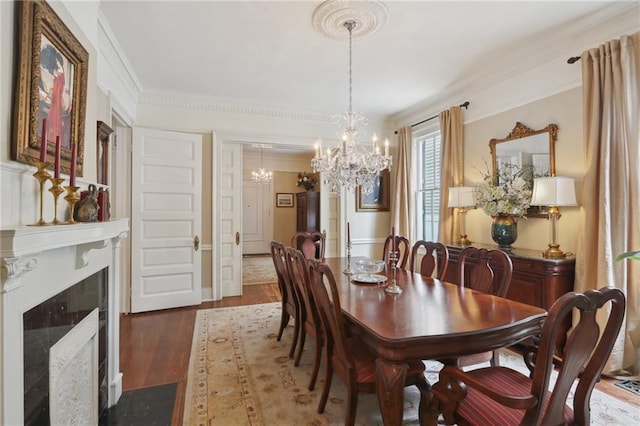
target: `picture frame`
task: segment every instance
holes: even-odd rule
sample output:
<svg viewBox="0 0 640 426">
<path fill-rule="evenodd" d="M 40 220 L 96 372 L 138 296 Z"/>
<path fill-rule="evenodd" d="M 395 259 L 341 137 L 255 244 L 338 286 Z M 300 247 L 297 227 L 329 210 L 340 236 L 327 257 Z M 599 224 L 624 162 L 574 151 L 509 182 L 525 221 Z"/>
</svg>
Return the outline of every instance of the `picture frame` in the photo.
<svg viewBox="0 0 640 426">
<path fill-rule="evenodd" d="M 285 207 L 290 208 L 294 207 L 294 200 L 293 193 L 276 193 L 276 207 Z"/>
<path fill-rule="evenodd" d="M 97 121 L 97 180 L 99 184 L 108 185 L 109 171 L 109 146 L 110 136 L 113 131 L 107 124 L 101 121 Z"/>
<path fill-rule="evenodd" d="M 388 170 L 384 170 L 381 174 L 377 176 L 377 181 L 371 194 L 365 194 L 361 186 L 356 187 L 356 212 L 379 212 L 390 211 L 390 174 Z"/>
<path fill-rule="evenodd" d="M 60 170 L 64 173 L 70 173 L 70 167 L 72 144 L 77 144 L 76 175 L 83 176 L 85 119 L 89 54 L 49 5 L 43 0 L 16 1 L 18 45 L 19 55 L 16 70 L 14 105 L 14 121 L 11 144 L 11 159 L 22 163 L 33 164 L 39 160 L 44 121 L 46 118 L 46 135 L 47 145 L 46 162 L 54 164 L 56 137 L 60 138 Z"/>
</svg>

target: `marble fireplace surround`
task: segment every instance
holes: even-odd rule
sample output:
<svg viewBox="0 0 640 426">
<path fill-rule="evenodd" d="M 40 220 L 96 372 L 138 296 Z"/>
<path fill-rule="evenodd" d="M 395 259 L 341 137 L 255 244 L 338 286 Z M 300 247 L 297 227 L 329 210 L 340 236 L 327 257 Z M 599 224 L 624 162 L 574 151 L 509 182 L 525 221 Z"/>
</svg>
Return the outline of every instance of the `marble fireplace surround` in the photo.
<svg viewBox="0 0 640 426">
<path fill-rule="evenodd" d="M 108 406 L 115 405 L 122 392 L 122 374 L 119 367 L 119 311 L 120 241 L 128 235 L 128 218 L 114 221 L 81 224 L 37 227 L 28 226 L 0 229 L 0 255 L 1 265 L 0 298 L 0 315 L 2 319 L 0 378 L 0 424 L 23 424 L 24 419 L 23 382 L 23 314 L 27 311 L 84 279 L 105 268 L 109 268 L 108 281 L 107 379 L 109 387 Z"/>
</svg>

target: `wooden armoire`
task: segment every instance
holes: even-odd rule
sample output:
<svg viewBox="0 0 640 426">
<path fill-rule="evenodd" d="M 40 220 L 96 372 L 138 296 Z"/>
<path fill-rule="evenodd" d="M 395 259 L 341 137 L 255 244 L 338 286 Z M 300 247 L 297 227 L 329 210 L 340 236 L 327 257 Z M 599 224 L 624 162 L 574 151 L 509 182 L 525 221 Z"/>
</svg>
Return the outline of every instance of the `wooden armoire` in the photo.
<svg viewBox="0 0 640 426">
<path fill-rule="evenodd" d="M 296 193 L 296 232 L 305 231 L 307 232 L 320 231 L 320 192 L 308 191 Z"/>
</svg>

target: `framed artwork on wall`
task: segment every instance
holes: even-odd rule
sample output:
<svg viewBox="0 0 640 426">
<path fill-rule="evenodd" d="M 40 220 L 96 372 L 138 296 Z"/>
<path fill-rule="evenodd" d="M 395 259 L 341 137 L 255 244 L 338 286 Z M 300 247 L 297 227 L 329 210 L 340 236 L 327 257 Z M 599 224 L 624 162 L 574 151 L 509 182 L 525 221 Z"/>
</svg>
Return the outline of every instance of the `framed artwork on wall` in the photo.
<svg viewBox="0 0 640 426">
<path fill-rule="evenodd" d="M 85 113 L 89 54 L 49 5 L 41 0 L 16 2 L 19 49 L 19 53 L 15 91 L 13 135 L 11 145 L 11 155 L 13 160 L 25 163 L 33 163 L 40 159 L 40 145 L 46 140 L 46 161 L 53 163 L 56 140 L 60 142 L 60 170 L 69 174 L 72 145 L 77 144 L 76 174 L 83 176 Z"/>
<path fill-rule="evenodd" d="M 294 205 L 293 197 L 293 193 L 277 193 L 276 196 L 276 207 L 293 207 Z"/>
<path fill-rule="evenodd" d="M 365 194 L 360 186 L 356 188 L 356 211 L 367 212 L 377 212 L 390 211 L 390 174 L 388 170 L 384 170 L 377 178 L 373 190 L 370 194 Z"/>
</svg>

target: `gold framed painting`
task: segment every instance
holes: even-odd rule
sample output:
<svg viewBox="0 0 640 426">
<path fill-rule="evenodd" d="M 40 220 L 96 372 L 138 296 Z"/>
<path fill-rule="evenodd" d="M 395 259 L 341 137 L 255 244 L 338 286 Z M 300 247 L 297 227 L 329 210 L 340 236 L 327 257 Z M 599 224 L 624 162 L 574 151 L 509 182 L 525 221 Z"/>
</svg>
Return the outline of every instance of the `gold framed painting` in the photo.
<svg viewBox="0 0 640 426">
<path fill-rule="evenodd" d="M 293 193 L 277 193 L 276 196 L 276 207 L 292 207 L 294 206 L 294 202 Z"/>
<path fill-rule="evenodd" d="M 28 0 L 16 2 L 19 54 L 16 72 L 14 106 L 14 123 L 12 135 L 11 152 L 12 159 L 24 163 L 35 163 L 40 157 L 41 145 L 45 139 L 47 148 L 45 158 L 50 164 L 54 162 L 56 139 L 60 140 L 60 170 L 69 174 L 72 145 L 77 144 L 76 175 L 83 176 L 84 150 L 85 110 L 87 94 L 87 78 L 89 54 L 49 5 L 43 0 Z"/>
<path fill-rule="evenodd" d="M 390 174 L 388 170 L 384 170 L 381 174 L 376 177 L 376 181 L 374 184 L 373 191 L 369 194 L 365 193 L 359 185 L 356 189 L 356 211 L 367 212 L 377 212 L 390 211 Z"/>
</svg>

